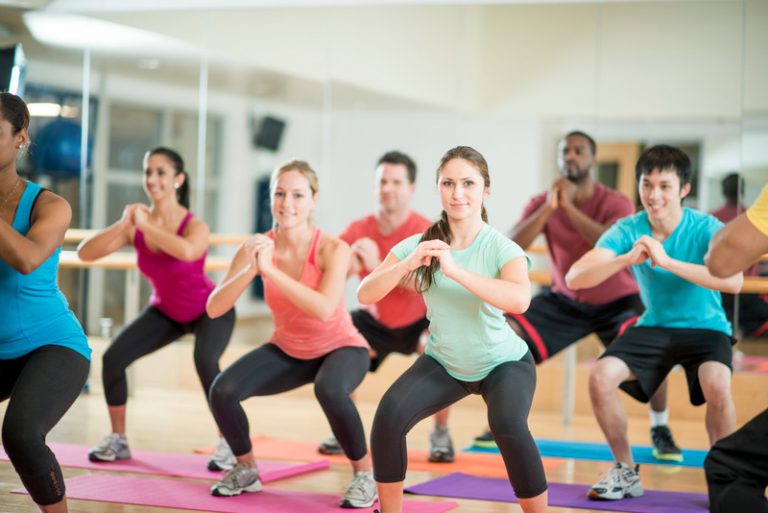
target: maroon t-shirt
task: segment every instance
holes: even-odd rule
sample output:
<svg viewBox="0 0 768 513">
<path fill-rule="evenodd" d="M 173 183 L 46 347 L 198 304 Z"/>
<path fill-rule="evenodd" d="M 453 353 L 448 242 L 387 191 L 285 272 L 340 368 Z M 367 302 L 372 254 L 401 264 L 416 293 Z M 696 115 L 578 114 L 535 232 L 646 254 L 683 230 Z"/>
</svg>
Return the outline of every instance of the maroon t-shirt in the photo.
<svg viewBox="0 0 768 513">
<path fill-rule="evenodd" d="M 375 241 L 379 249 L 379 259 L 384 260 L 392 248 L 401 241 L 413 235 L 422 233 L 433 223 L 415 212 L 411 212 L 407 220 L 388 235 L 382 234 L 375 216 L 369 215 L 350 224 L 338 237 L 351 245 L 358 239 L 367 237 Z M 370 305 L 367 309 L 379 322 L 390 328 L 399 328 L 413 323 L 426 316 L 426 307 L 420 294 L 400 287 L 396 287 L 375 305 Z M 370 273 L 362 269 L 359 276 L 361 280 Z"/>
<path fill-rule="evenodd" d="M 577 301 L 592 305 L 600 305 L 608 303 L 625 296 L 638 293 L 638 288 L 628 269 L 617 273 L 596 287 L 574 291 L 567 288 L 564 279 L 565 275 L 575 261 L 594 247 L 582 237 L 561 207 L 554 212 L 548 220 L 543 231 L 547 242 L 550 268 L 553 280 L 552 291 L 567 296 Z M 596 182 L 594 193 L 588 201 L 579 207 L 584 214 L 599 223 L 610 225 L 620 218 L 634 214 L 635 210 L 630 200 L 625 196 Z M 532 198 L 526 206 L 520 221 L 524 220 L 533 214 L 546 200 L 546 192 Z"/>
</svg>

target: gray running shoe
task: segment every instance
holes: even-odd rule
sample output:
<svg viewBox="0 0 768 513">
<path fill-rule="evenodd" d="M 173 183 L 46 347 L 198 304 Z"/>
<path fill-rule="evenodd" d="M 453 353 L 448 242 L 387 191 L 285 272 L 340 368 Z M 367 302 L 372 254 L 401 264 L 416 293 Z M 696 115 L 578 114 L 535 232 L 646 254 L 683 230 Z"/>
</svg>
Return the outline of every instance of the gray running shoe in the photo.
<svg viewBox="0 0 768 513">
<path fill-rule="evenodd" d="M 113 462 L 117 460 L 131 459 L 131 455 L 126 436 L 122 434 L 113 433 L 103 438 L 96 446 L 94 446 L 88 453 L 89 460 L 93 462 Z"/>
<path fill-rule="evenodd" d="M 334 435 L 330 435 L 327 439 L 323 440 L 319 445 L 317 450 L 321 454 L 329 455 L 333 455 L 344 454 L 344 452 L 338 441 Z"/>
<path fill-rule="evenodd" d="M 343 497 L 340 503 L 340 507 L 345 508 L 365 508 L 370 507 L 376 502 L 377 498 L 376 486 L 371 471 L 361 471 L 356 473 L 352 480 L 347 486 Z"/>
<path fill-rule="evenodd" d="M 454 450 L 448 429 L 444 427 L 436 427 L 430 436 L 430 451 L 428 459 L 430 462 L 445 463 L 449 463 L 455 460 Z"/>
<path fill-rule="evenodd" d="M 214 496 L 221 496 L 226 497 L 233 496 L 237 496 L 244 492 L 261 492 L 262 486 L 257 468 L 253 467 L 249 467 L 241 463 L 237 463 L 225 476 L 222 480 L 211 486 L 211 494 Z"/>
<path fill-rule="evenodd" d="M 617 462 L 604 476 L 602 480 L 595 485 L 591 487 L 588 494 L 590 499 L 613 500 L 620 500 L 626 497 L 638 497 L 642 496 L 644 492 L 640 481 L 639 472 L 639 464 L 632 468 L 625 463 Z"/>
<path fill-rule="evenodd" d="M 207 468 L 212 471 L 224 471 L 232 469 L 236 464 L 237 462 L 235 457 L 225 438 L 220 437 L 215 450 L 210 460 L 209 460 Z"/>
</svg>

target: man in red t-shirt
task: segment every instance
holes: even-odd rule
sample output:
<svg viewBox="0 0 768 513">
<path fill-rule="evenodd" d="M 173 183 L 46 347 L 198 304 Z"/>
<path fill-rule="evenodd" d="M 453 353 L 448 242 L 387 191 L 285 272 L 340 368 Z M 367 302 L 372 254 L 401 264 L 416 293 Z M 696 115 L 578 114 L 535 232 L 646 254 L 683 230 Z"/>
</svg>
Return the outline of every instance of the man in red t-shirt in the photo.
<svg viewBox="0 0 768 513">
<path fill-rule="evenodd" d="M 563 349 L 593 332 L 606 346 L 644 310 L 637 286 L 628 269 L 618 273 L 595 288 L 573 291 L 566 287 L 564 278 L 571 265 L 592 248 L 602 233 L 616 221 L 635 212 L 632 202 L 625 196 L 593 179 L 590 173 L 595 163 L 596 145 L 591 136 L 579 131 L 572 131 L 559 142 L 558 165 L 561 175 L 546 192 L 533 197 L 526 206 L 521 218 L 511 231 L 510 237 L 525 250 L 539 234 L 543 233 L 547 243 L 550 270 L 553 283 L 551 289 L 534 297 L 528 310 L 523 314 L 509 314 L 507 318 L 511 326 L 527 343 L 536 362 L 541 363 Z M 654 455 L 661 460 L 682 461 L 682 453 L 675 443 L 667 425 L 666 382 L 651 400 L 651 437 L 654 443 Z M 481 447 L 496 446 L 489 432 L 476 438 L 474 444 Z"/>
<path fill-rule="evenodd" d="M 410 203 L 415 190 L 416 166 L 412 159 L 403 153 L 393 151 L 382 156 L 377 163 L 375 190 L 379 206 L 375 213 L 352 222 L 338 237 L 351 245 L 353 256 L 349 275 L 357 274 L 361 280 L 377 267 L 395 245 L 409 236 L 423 232 L 433 223 L 410 209 Z M 376 370 L 389 353 L 411 354 L 423 352 L 422 335 L 429 326 L 429 322 L 426 318 L 426 307 L 420 294 L 398 287 L 377 303 L 367 308 L 352 312 L 352 318 L 355 325 L 371 346 L 371 372 Z M 431 447 L 429 460 L 435 462 L 450 462 L 454 460 L 454 452 L 447 426 L 448 408 L 435 414 L 435 428 L 430 437 Z M 325 454 L 335 454 L 342 451 L 333 436 L 322 442 L 318 450 Z"/>
</svg>

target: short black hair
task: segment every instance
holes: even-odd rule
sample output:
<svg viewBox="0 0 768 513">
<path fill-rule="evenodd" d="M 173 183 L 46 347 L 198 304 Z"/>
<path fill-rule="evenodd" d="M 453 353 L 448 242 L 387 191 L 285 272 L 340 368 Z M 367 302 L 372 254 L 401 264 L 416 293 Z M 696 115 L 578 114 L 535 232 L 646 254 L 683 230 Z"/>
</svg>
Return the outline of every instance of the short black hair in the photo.
<svg viewBox="0 0 768 513">
<path fill-rule="evenodd" d="M 640 180 L 643 175 L 647 175 L 655 170 L 662 171 L 670 171 L 674 170 L 680 179 L 681 187 L 692 182 L 692 174 L 691 161 L 687 154 L 680 149 L 669 145 L 657 145 L 645 150 L 638 159 L 636 166 L 636 180 Z"/>
<path fill-rule="evenodd" d="M 570 132 L 565 135 L 564 139 L 573 136 L 577 136 L 585 138 L 588 142 L 593 156 L 596 154 L 596 143 L 594 139 L 589 135 L 582 131 L 576 130 Z"/>
<path fill-rule="evenodd" d="M 740 195 L 743 195 L 744 191 L 744 181 L 737 172 L 733 172 L 724 177 L 721 183 L 723 196 L 733 204 L 737 203 Z"/>
<path fill-rule="evenodd" d="M 384 163 L 404 165 L 407 170 L 408 179 L 410 183 L 415 183 L 416 177 L 416 165 L 412 159 L 407 155 L 398 151 L 391 151 L 384 154 L 378 161 L 376 167 Z"/>
</svg>

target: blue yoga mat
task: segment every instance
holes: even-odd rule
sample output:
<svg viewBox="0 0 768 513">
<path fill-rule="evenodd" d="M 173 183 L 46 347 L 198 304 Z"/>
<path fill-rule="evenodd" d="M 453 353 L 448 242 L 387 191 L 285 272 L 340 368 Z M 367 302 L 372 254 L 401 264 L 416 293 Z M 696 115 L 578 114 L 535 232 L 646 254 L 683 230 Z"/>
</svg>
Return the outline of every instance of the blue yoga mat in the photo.
<svg viewBox="0 0 768 513">
<path fill-rule="evenodd" d="M 542 457 L 581 459 L 599 461 L 615 461 L 610 449 L 606 444 L 555 440 L 537 439 L 536 442 Z M 652 447 L 646 446 L 632 446 L 632 452 L 635 463 L 695 467 L 703 468 L 703 463 L 708 451 L 700 450 L 683 450 L 683 462 L 672 462 L 657 460 L 652 453 Z M 463 451 L 473 452 L 500 453 L 497 448 L 481 448 L 472 446 Z"/>
</svg>

